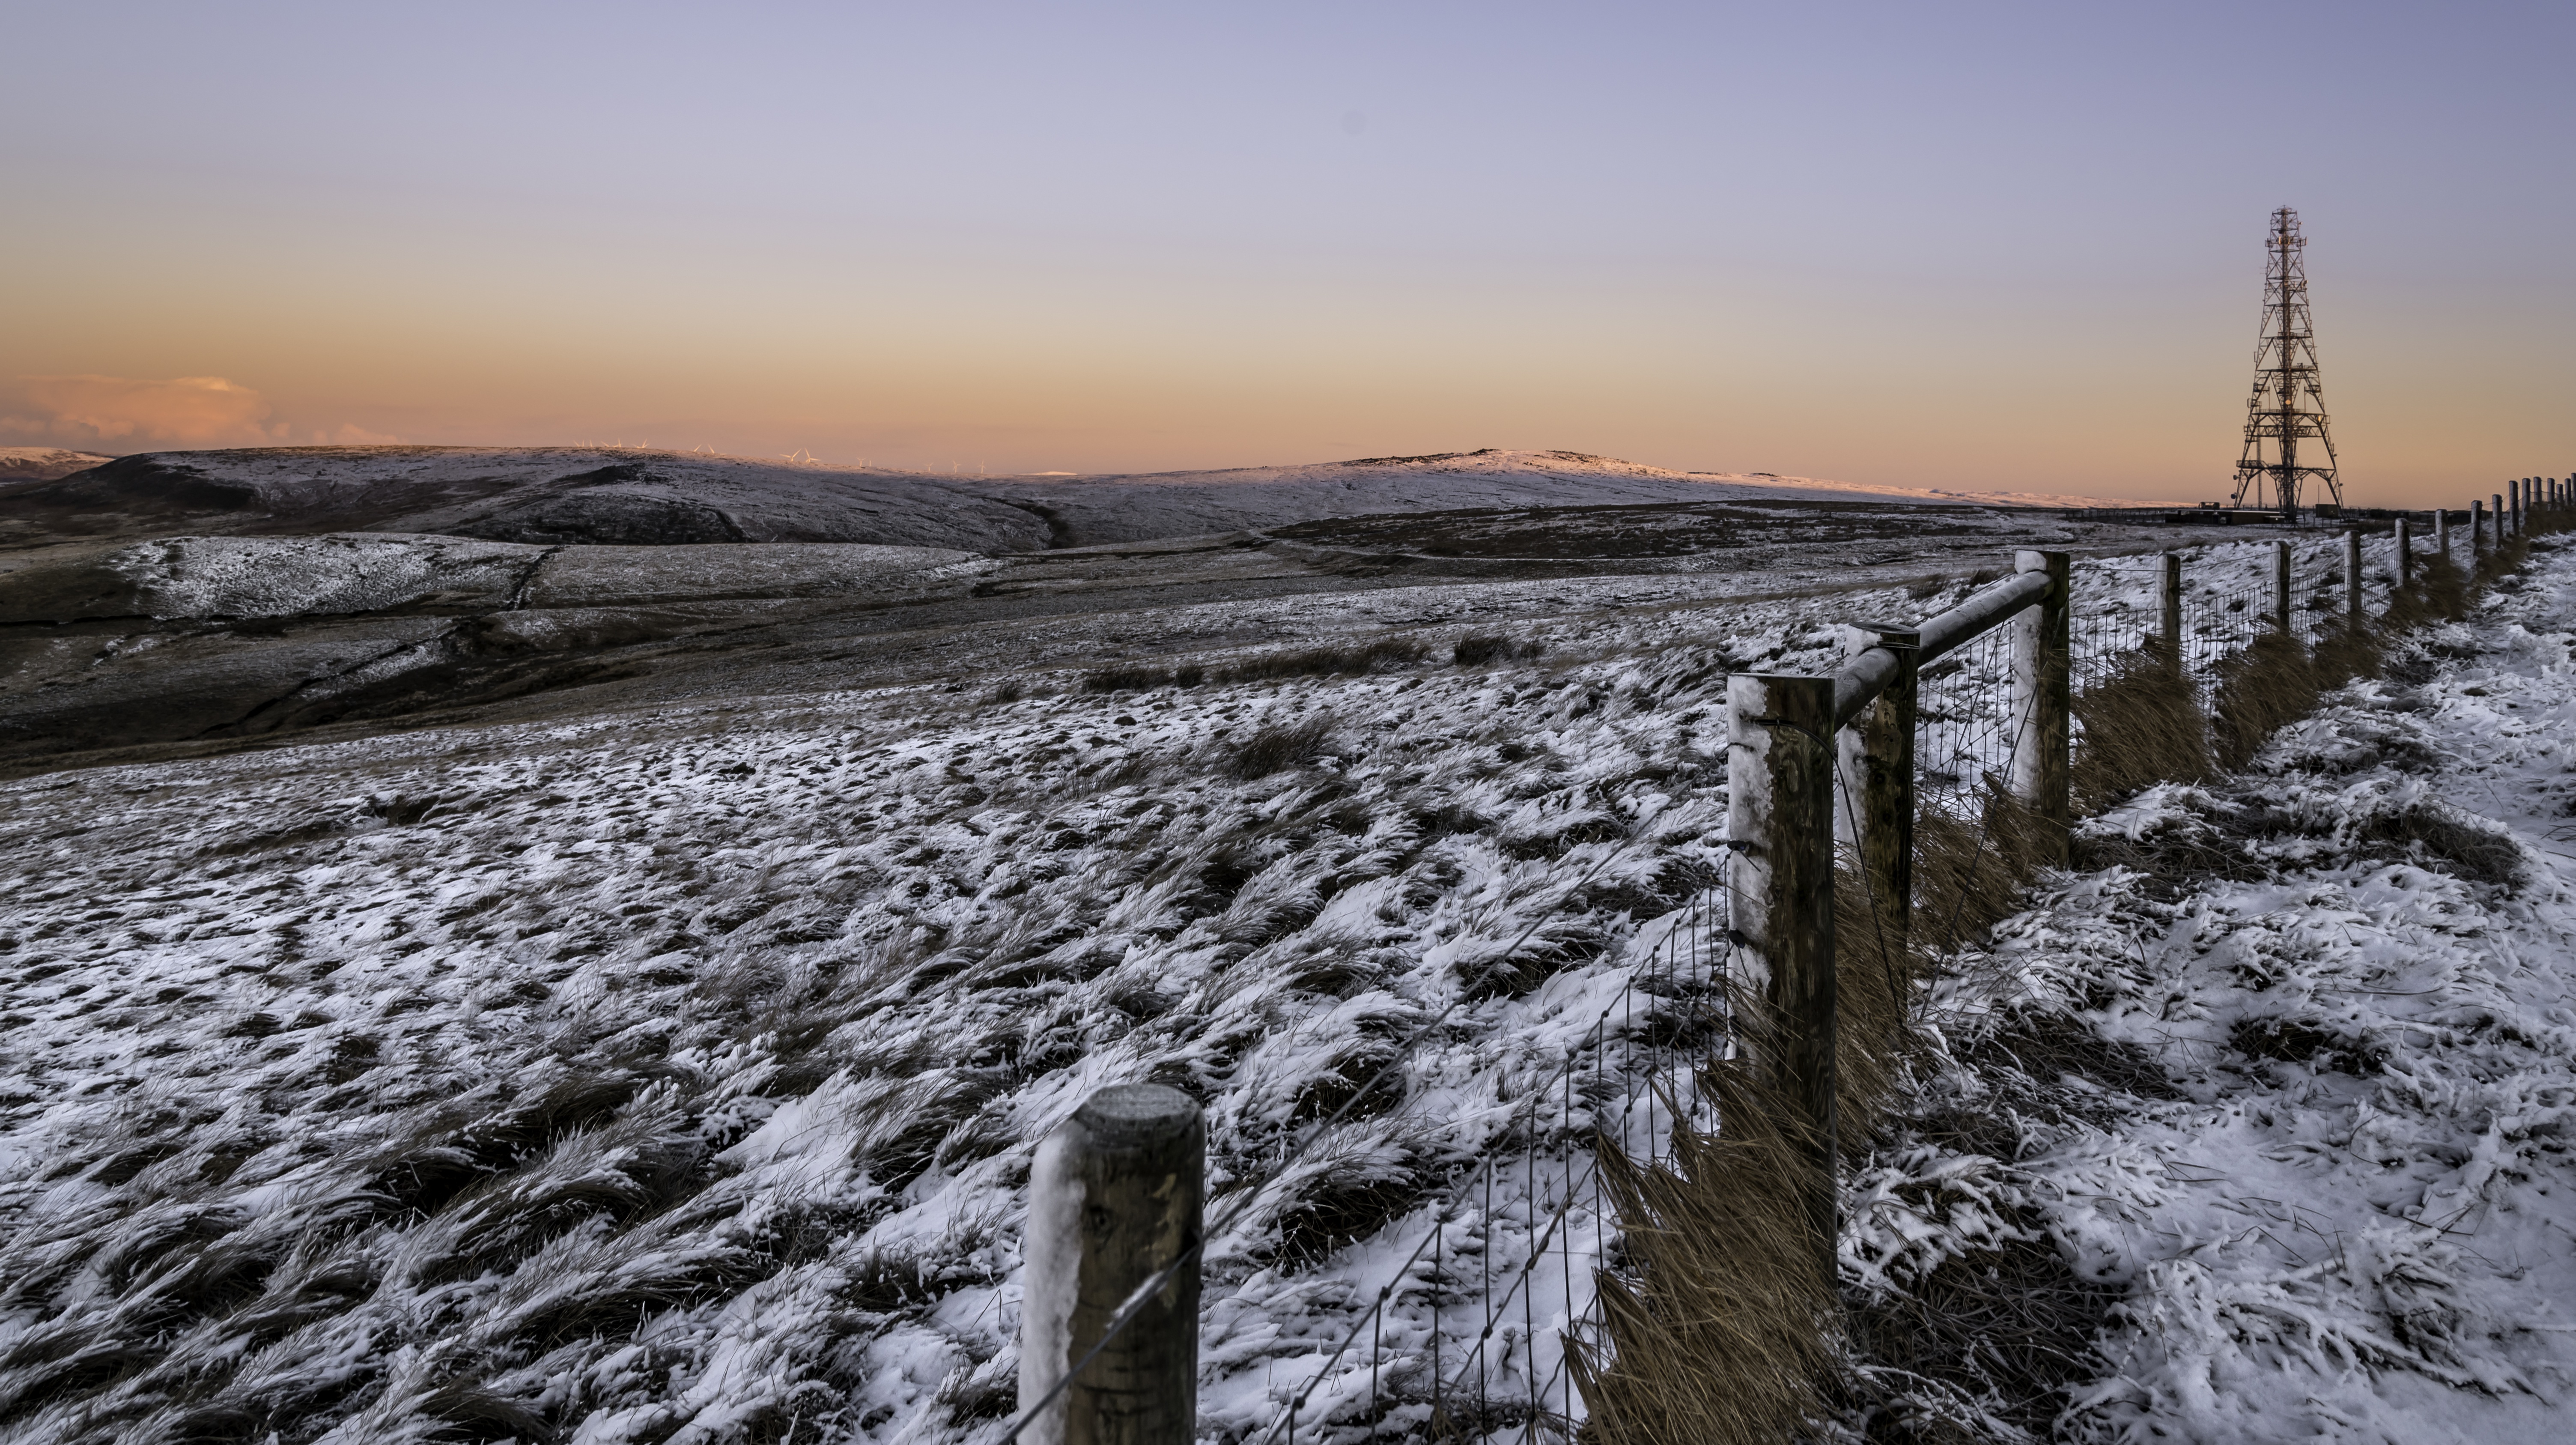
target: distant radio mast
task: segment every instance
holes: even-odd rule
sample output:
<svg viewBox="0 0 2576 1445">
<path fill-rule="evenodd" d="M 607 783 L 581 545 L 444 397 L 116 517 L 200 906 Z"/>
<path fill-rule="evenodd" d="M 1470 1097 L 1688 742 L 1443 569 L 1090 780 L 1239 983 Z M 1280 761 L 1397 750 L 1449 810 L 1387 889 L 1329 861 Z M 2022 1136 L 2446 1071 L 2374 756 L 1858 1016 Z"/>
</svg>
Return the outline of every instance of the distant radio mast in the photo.
<svg viewBox="0 0 2576 1445">
<path fill-rule="evenodd" d="M 2296 514 L 2303 478 L 2317 479 L 2334 506 L 2342 505 L 2335 456 L 2324 411 L 2304 269 L 2304 240 L 2296 211 L 2285 206 L 2273 212 L 2268 251 L 2265 311 L 2241 458 L 2236 468 L 2235 506 L 2245 506 L 2250 491 L 2258 508 L 2268 499 L 2286 514 Z"/>
</svg>

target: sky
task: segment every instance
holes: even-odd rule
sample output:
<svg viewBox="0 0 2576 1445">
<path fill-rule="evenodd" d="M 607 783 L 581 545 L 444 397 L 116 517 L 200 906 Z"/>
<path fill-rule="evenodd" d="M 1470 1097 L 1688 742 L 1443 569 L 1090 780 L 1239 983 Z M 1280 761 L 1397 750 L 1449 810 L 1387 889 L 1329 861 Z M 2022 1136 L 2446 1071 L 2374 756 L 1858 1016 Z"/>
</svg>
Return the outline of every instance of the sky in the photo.
<svg viewBox="0 0 2576 1445">
<path fill-rule="evenodd" d="M 2250 383 L 2269 210 L 2301 211 L 2327 403 L 2351 503 L 2419 506 L 2576 469 L 2576 370 L 2575 6 L 2560 4 L 1079 4 L 9 4 L 0 129 L 0 443 L 107 451 L 313 442 L 631 443 L 967 472 L 1170 470 L 1496 447 L 1573 449 L 1688 470 L 1777 472 L 1859 482 L 2199 500 L 2227 495 Z"/>
</svg>

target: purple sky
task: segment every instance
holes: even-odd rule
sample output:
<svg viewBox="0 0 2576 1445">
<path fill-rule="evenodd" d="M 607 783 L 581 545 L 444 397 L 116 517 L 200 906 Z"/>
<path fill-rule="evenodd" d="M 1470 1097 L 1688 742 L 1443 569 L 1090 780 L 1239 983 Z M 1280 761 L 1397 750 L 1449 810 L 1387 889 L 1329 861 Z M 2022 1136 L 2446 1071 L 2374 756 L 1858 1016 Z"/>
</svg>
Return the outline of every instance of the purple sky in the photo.
<svg viewBox="0 0 2576 1445">
<path fill-rule="evenodd" d="M 2328 399 L 2354 502 L 2415 503 L 2490 491 L 2503 476 L 2576 471 L 2570 85 L 2576 6 L 1763 6 L 78 5 L 13 10 L 0 136 L 10 220 L 0 233 L 0 442 L 101 448 L 387 437 L 436 442 L 636 441 L 913 466 L 1090 471 L 1265 463 L 1486 446 L 1576 448 L 1674 467 L 1773 471 L 1882 483 L 2203 498 L 2224 492 L 2249 381 L 2268 210 L 2303 212 Z"/>
</svg>

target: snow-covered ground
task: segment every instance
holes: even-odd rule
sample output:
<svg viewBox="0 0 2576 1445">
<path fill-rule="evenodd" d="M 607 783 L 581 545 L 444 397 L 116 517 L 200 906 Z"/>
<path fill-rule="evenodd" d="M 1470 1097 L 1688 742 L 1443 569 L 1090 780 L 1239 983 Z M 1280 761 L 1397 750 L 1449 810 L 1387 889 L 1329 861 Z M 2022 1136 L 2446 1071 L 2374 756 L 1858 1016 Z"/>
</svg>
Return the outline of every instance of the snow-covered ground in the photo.
<svg viewBox="0 0 2576 1445">
<path fill-rule="evenodd" d="M 1925 1087 L 1926 1117 L 1981 1111 L 2001 1121 L 1997 1154 L 1915 1140 L 1854 1181 L 1859 1218 L 1845 1244 L 1853 1279 L 1883 1291 L 2019 1228 L 2044 1231 L 2086 1281 L 2118 1298 L 2100 1343 L 2101 1377 L 2076 1387 L 2056 1432 L 2077 1440 L 2500 1442 L 2569 1439 L 2565 1402 L 2576 1383 L 2576 962 L 2576 897 L 2561 880 L 2576 860 L 2576 551 L 2552 551 L 2463 625 L 2445 626 L 2266 747 L 2251 774 L 2207 787 L 2160 786 L 2082 830 L 2123 865 L 2062 880 L 1947 983 L 1930 1017 L 1956 1059 Z M 2000 1070 L 1995 1058 L 2066 1019 L 2151 1070 L 2136 1095 Z"/>
<path fill-rule="evenodd" d="M 1094 1086 L 1147 1076 L 1188 1088 L 1209 1107 L 1212 1186 L 1260 1191 L 1211 1250 L 1206 1395 L 1212 1428 L 1266 1427 L 1355 1318 L 1411 1209 L 1496 1144 L 1496 1101 L 1554 1067 L 1718 866 L 1724 803 L 1718 700 L 1727 668 L 1829 669 L 1842 619 L 1927 614 L 1963 596 L 1894 590 L 1624 611 L 1549 623 L 1542 658 L 1452 664 L 1455 625 L 1401 633 L 1430 651 L 1364 672 L 1087 694 L 1064 674 L 468 728 L 32 777 L 0 786 L 0 1411 L 0 1440 L 423 1439 L 445 1430 L 611 1442 L 989 1437 L 1012 1398 L 1021 1194 L 1033 1144 Z M 2351 714 L 2427 730 L 2523 699 L 2516 768 L 2542 768 L 2567 658 L 2510 630 L 2576 578 L 2549 570 L 2454 647 L 2507 646 L 2427 683 L 2422 714 L 2356 703 Z M 2072 1134 L 2005 1168 L 2032 1193 L 2108 1159 L 2134 1218 L 2200 1208 L 2158 1140 Z M 2139 913 L 2092 879 L 2006 947 L 2033 992 L 2067 988 L 2090 940 Z M 1421 1022 L 1439 1018 L 1391 1094 L 1277 1174 L 1288 1141 L 1359 1088 Z M 2486 932 L 2538 957 L 2546 889 L 2490 903 L 2412 863 L 2397 884 L 2452 907 L 2498 909 Z M 2259 1246 L 2216 1236 L 2195 1256 L 2144 1230 L 2116 1257 L 2141 1280 L 2194 1259 L 2224 1282 L 2259 1278 Z M 2157 1410 L 2186 1374 L 2140 1342 L 2085 1419 L 2114 1423 Z M 2087 616 L 2141 612 L 2145 572 L 2117 561 L 2079 575 Z M 2194 585 L 2260 578 L 2268 547 L 2236 543 L 2197 558 Z M 2303 786 L 2332 801 L 2382 776 L 2365 768 Z M 2225 1037 L 2232 1017 L 2205 1000 L 2187 1038 Z M 2420 989 L 2431 975 L 2361 973 L 2354 986 Z M 2061 1200 L 2069 1239 L 2113 1237 Z M 2207 1120 L 2140 1113 L 2179 1139 Z M 2395 992 L 2357 1007 L 2432 1008 Z M 2477 1032 L 2459 1011 L 2413 1017 Z"/>
</svg>

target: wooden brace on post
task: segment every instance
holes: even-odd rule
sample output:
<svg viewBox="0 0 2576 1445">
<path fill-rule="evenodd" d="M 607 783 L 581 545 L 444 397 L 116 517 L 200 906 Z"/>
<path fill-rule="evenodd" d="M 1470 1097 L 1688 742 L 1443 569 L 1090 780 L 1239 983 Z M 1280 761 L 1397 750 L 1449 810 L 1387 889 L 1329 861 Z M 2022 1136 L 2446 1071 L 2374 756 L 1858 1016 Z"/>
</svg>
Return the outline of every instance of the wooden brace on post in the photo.
<svg viewBox="0 0 2576 1445">
<path fill-rule="evenodd" d="M 1730 906 L 1734 929 L 1762 972 L 1763 1006 L 1754 1033 L 1756 1063 L 1791 1112 L 1785 1123 L 1811 1166 L 1802 1182 L 1805 1207 L 1822 1253 L 1817 1265 L 1829 1282 L 1835 1269 L 1836 989 L 1834 931 L 1833 793 L 1835 765 L 1833 684 L 1830 678 L 1736 674 L 1728 679 L 1728 834 L 1736 851 L 1731 866 Z"/>
<path fill-rule="evenodd" d="M 1868 900 L 1892 954 L 1903 953 L 1910 917 L 1916 786 L 1914 752 L 1920 632 L 1905 626 L 1860 623 L 1848 635 L 1848 653 L 1881 646 L 1898 658 L 1896 673 L 1869 707 L 1840 736 L 1845 794 L 1855 814 L 1856 844 Z"/>
</svg>

